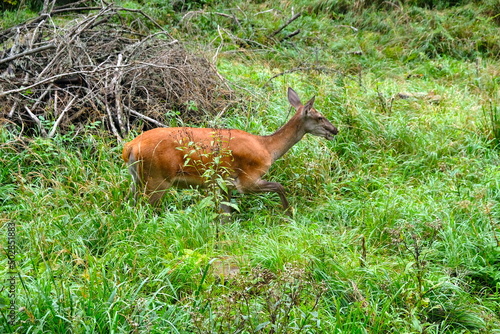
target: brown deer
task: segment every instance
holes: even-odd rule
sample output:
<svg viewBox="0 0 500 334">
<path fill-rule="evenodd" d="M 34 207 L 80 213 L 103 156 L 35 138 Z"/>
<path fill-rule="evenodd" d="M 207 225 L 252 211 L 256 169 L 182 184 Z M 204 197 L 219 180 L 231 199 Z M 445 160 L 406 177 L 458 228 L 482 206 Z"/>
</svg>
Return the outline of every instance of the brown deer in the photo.
<svg viewBox="0 0 500 334">
<path fill-rule="evenodd" d="M 280 183 L 267 181 L 262 178 L 276 160 L 282 156 L 307 133 L 331 140 L 339 131 L 326 118 L 313 108 L 315 96 L 303 105 L 295 91 L 288 87 L 288 101 L 296 110 L 294 116 L 275 133 L 267 136 L 254 135 L 241 130 L 233 129 L 193 128 L 188 127 L 158 128 L 147 131 L 125 145 L 122 154 L 136 185 L 146 193 L 151 204 L 155 204 L 164 194 L 169 187 L 174 186 L 183 188 L 193 186 L 203 186 L 208 184 L 206 171 L 210 169 L 229 182 L 230 188 L 234 188 L 241 193 L 276 192 L 280 197 L 283 208 L 287 211 L 289 204 L 285 196 L 285 189 Z M 224 204 L 222 208 L 229 213 L 230 208 Z M 133 192 L 137 191 L 134 185 Z"/>
</svg>

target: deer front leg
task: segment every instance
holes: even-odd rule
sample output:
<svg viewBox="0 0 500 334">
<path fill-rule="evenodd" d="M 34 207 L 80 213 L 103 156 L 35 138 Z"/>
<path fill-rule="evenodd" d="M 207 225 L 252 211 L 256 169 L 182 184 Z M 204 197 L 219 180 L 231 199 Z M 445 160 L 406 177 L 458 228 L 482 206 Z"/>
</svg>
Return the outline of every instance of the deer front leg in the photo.
<svg viewBox="0 0 500 334">
<path fill-rule="evenodd" d="M 289 208 L 289 204 L 286 198 L 285 193 L 285 189 L 280 183 L 276 182 L 271 182 L 260 179 L 250 184 L 240 184 L 240 187 L 238 187 L 238 190 L 243 193 L 250 193 L 271 192 L 276 192 L 279 196 L 284 210 L 287 215 L 291 215 Z"/>
<path fill-rule="evenodd" d="M 280 198 L 283 208 L 288 213 L 289 205 L 285 195 L 285 190 L 283 186 L 280 183 L 276 182 L 271 182 L 262 180 L 259 184 L 259 188 L 260 188 L 262 192 L 274 192 L 278 194 Z"/>
</svg>

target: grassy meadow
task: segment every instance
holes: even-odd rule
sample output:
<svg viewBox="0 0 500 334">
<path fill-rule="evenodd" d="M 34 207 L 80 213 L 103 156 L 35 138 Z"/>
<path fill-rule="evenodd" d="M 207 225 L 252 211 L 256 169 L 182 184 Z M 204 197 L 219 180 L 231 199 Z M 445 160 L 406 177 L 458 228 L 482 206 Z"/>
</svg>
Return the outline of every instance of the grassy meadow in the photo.
<svg viewBox="0 0 500 334">
<path fill-rule="evenodd" d="M 86 124 L 50 139 L 24 136 L 22 128 L 5 121 L 0 128 L 0 277 L 8 277 L 7 224 L 15 222 L 17 283 L 15 323 L 9 323 L 8 281 L 3 280 L 0 295 L 0 333 L 39 333 L 500 333 L 500 59 L 499 8 L 495 1 L 373 1 L 320 0 L 244 1 L 155 1 L 123 2 L 123 6 L 143 9 L 194 52 L 203 52 L 242 97 L 240 102 L 217 119 L 200 120 L 209 126 L 236 128 L 261 135 L 274 133 L 292 114 L 285 93 L 290 85 L 304 101 L 316 95 L 315 107 L 340 129 L 334 141 L 307 135 L 272 167 L 266 179 L 284 184 L 293 210 L 292 218 L 284 214 L 276 194 L 238 195 L 234 203 L 239 208 L 228 224 L 221 224 L 218 210 L 219 194 L 215 191 L 171 189 L 158 209 L 140 200 L 136 206 L 131 203 L 131 178 L 121 158 L 122 145 L 99 123 Z M 274 36 L 270 36 L 298 11 L 303 14 Z M 172 114 L 171 125 L 187 125 L 180 115 Z M 13 13 L 4 15 L 4 24 L 14 24 Z M 139 122 L 127 140 L 142 132 Z"/>
</svg>

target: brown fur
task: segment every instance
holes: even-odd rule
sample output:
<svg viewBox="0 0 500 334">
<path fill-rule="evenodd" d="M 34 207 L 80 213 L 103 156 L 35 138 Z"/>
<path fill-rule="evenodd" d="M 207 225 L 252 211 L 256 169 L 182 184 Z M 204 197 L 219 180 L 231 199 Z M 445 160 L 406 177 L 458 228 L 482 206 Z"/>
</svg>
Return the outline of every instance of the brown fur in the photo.
<svg viewBox="0 0 500 334">
<path fill-rule="evenodd" d="M 276 182 L 269 182 L 262 179 L 263 175 L 268 171 L 274 161 L 280 157 L 307 133 L 332 139 L 338 130 L 313 108 L 314 97 L 303 106 L 295 92 L 289 87 L 288 94 L 289 101 L 298 111 L 285 125 L 272 135 L 268 136 L 254 135 L 241 130 L 179 127 L 175 128 L 157 128 L 143 133 L 124 146 L 122 157 L 127 164 L 136 184 L 148 195 L 152 204 L 156 203 L 169 187 L 203 186 L 206 181 L 203 176 L 207 169 L 214 168 L 225 178 L 230 180 L 235 188 L 242 193 L 265 192 L 276 192 L 280 197 L 283 207 L 287 210 L 288 204 L 283 186 Z"/>
</svg>

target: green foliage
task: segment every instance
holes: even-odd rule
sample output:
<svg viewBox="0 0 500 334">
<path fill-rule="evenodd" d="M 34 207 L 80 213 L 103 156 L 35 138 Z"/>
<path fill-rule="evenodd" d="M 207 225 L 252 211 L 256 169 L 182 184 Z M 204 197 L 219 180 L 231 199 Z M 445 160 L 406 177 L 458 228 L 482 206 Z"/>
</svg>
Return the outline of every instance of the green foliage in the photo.
<svg viewBox="0 0 500 334">
<path fill-rule="evenodd" d="M 481 7 L 470 4 L 466 6 L 446 1 L 410 1 L 398 5 L 385 1 L 377 5 L 376 2 L 326 1 L 321 1 L 309 8 L 318 15 L 328 14 L 339 24 L 355 27 L 361 33 L 365 34 L 369 32 L 382 39 L 387 55 L 393 57 L 406 57 L 411 60 L 422 55 L 433 58 L 445 55 L 460 58 L 466 58 L 473 59 L 478 56 L 497 57 L 500 51 L 498 37 L 494 32 L 498 27 L 490 22 L 497 19 L 498 9 L 486 3 Z"/>
<path fill-rule="evenodd" d="M 26 8 L 34 12 L 38 12 L 38 11 L 42 10 L 44 4 L 44 0 L 2 0 L 0 3 L 0 9 L 5 10 L 22 10 Z M 55 6 L 61 6 L 76 2 L 77 1 L 71 0 L 55 0 Z M 91 5 L 91 1 L 86 1 L 87 5 Z"/>
<path fill-rule="evenodd" d="M 193 326 L 199 332 L 256 332 L 260 331 L 272 333 L 303 332 L 314 332 L 321 329 L 321 322 L 318 311 L 320 301 L 326 289 L 322 284 L 308 277 L 306 272 L 301 268 L 289 267 L 277 275 L 267 269 L 255 268 L 251 272 L 229 281 L 230 286 L 220 285 L 215 285 L 201 291 L 192 302 L 192 318 Z"/>
<path fill-rule="evenodd" d="M 4 29 L 6 29 L 13 26 L 17 24 L 19 24 L 35 16 L 37 14 L 36 13 L 29 10 L 7 10 L 0 12 L 0 27 Z"/>
<path fill-rule="evenodd" d="M 500 143 L 500 107 L 496 105 L 490 100 L 487 106 L 483 106 L 483 110 L 486 120 L 486 128 L 490 133 L 490 137 L 494 145 L 498 147 Z"/>
<path fill-rule="evenodd" d="M 204 7 L 204 6 L 212 4 L 215 0 L 174 0 L 176 1 L 172 1 L 172 6 L 175 11 L 186 11 L 199 9 Z"/>
</svg>

